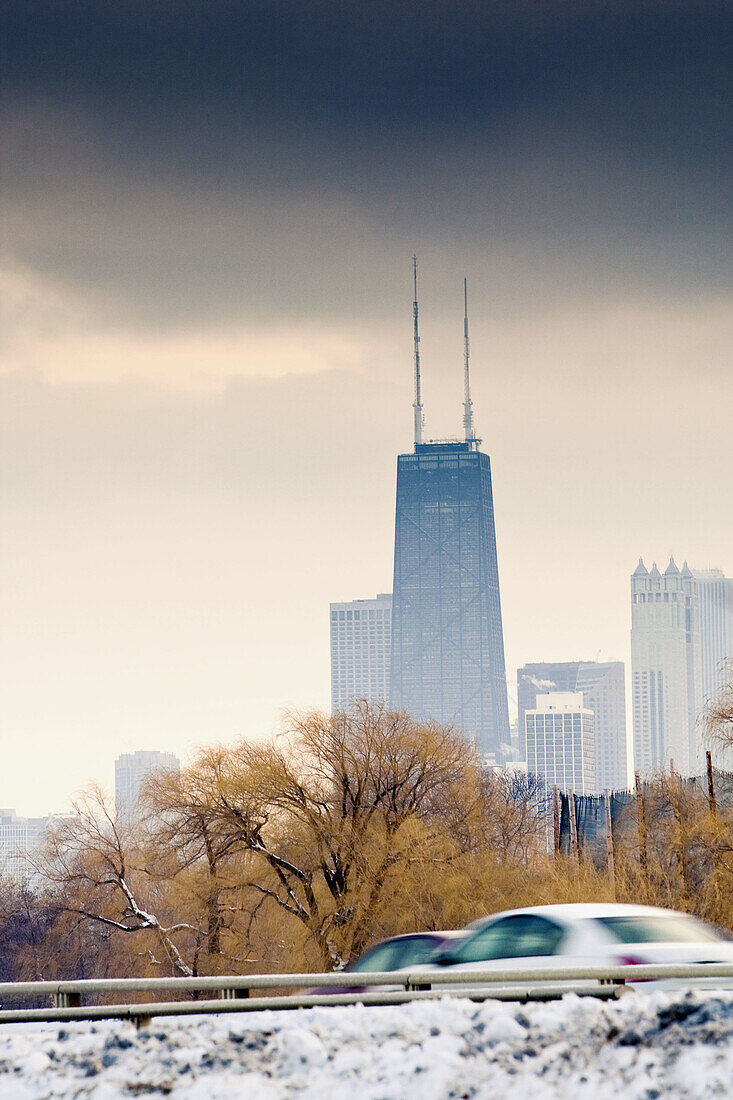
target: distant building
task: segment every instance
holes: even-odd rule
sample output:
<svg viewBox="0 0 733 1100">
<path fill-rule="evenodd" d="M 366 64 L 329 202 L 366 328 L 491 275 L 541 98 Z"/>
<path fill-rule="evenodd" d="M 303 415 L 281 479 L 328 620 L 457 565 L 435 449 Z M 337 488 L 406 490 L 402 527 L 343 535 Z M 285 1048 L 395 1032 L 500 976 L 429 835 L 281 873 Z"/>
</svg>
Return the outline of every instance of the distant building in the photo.
<svg viewBox="0 0 733 1100">
<path fill-rule="evenodd" d="M 34 860 L 45 842 L 49 829 L 54 822 L 67 815 L 50 815 L 38 818 L 19 817 L 13 809 L 0 809 L 0 880 L 4 877 L 19 883 L 32 883 L 36 875 Z"/>
<path fill-rule="evenodd" d="M 371 702 L 386 702 L 389 698 L 389 683 L 392 601 L 391 594 L 380 594 L 374 599 L 364 599 L 330 604 L 331 690 L 331 706 L 333 712 L 348 709 L 355 700 L 364 699 Z"/>
<path fill-rule="evenodd" d="M 701 702 L 699 609 L 696 581 L 686 562 L 681 572 L 672 558 L 662 576 L 655 563 L 649 572 L 641 559 L 631 578 L 632 622 L 631 639 L 634 754 L 635 767 L 644 775 L 659 769 L 669 769 L 671 759 L 677 771 L 684 775 L 694 775 L 698 769 L 697 720 Z"/>
<path fill-rule="evenodd" d="M 180 761 L 175 755 L 162 752 L 141 750 L 135 752 L 120 755 L 115 762 L 115 798 L 116 818 L 119 823 L 130 824 L 137 820 L 140 812 L 139 798 L 144 781 L 157 770 L 180 772 Z"/>
<path fill-rule="evenodd" d="M 28 835 L 27 820 L 18 816 L 13 809 L 0 809 L 0 878 L 6 877 L 18 881 L 24 880 L 27 874 Z"/>
<path fill-rule="evenodd" d="M 627 768 L 625 674 L 623 662 L 538 662 L 526 664 L 517 670 L 518 726 L 520 754 L 526 754 L 525 725 L 525 713 L 535 707 L 538 696 L 550 692 L 582 692 L 585 707 L 593 711 L 595 740 L 595 779 L 597 791 L 626 788 L 628 783 Z"/>
<path fill-rule="evenodd" d="M 556 784 L 562 791 L 573 791 L 579 795 L 596 792 L 594 717 L 592 710 L 585 706 L 582 692 L 551 692 L 537 695 L 535 707 L 525 712 L 525 729 L 527 753 L 527 771 L 540 777 L 548 791 Z"/>
<path fill-rule="evenodd" d="M 393 603 L 391 698 L 396 707 L 407 709 L 414 717 L 453 725 L 474 741 L 479 752 L 502 762 L 510 740 L 505 665 L 490 464 L 489 457 L 479 451 L 477 439 L 461 442 L 415 444 L 415 453 L 398 456 Z"/>
<path fill-rule="evenodd" d="M 720 569 L 693 570 L 697 594 L 699 619 L 701 676 L 700 680 L 701 702 L 704 706 L 714 701 L 723 685 L 726 671 L 726 661 L 733 659 L 733 579 L 726 578 Z"/>
</svg>

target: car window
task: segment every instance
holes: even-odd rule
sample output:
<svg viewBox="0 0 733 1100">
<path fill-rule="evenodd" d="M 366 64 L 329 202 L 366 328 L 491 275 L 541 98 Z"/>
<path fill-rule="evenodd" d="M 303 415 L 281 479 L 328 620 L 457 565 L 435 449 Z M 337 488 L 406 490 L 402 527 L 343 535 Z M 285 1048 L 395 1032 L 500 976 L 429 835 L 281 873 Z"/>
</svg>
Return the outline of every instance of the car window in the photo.
<svg viewBox="0 0 733 1100">
<path fill-rule="evenodd" d="M 527 914 L 502 918 L 476 934 L 458 948 L 456 952 L 457 960 L 461 962 L 476 962 L 496 959 L 544 956 L 556 953 L 564 936 L 561 926 L 545 918 Z"/>
<path fill-rule="evenodd" d="M 387 942 L 380 944 L 357 959 L 347 967 L 349 972 L 372 972 L 389 971 L 397 968 L 400 964 L 398 960 L 399 956 L 399 941 L 395 942 Z"/>
<path fill-rule="evenodd" d="M 598 922 L 611 932 L 617 940 L 623 943 L 680 942 L 717 942 L 723 939 L 715 931 L 694 918 L 675 915 L 656 915 L 652 916 L 640 915 L 625 915 L 596 918 Z"/>
<path fill-rule="evenodd" d="M 437 938 L 425 935 L 406 938 L 400 942 L 400 949 L 396 966 L 401 967 L 421 964 L 427 962 L 432 956 L 439 943 Z"/>
</svg>

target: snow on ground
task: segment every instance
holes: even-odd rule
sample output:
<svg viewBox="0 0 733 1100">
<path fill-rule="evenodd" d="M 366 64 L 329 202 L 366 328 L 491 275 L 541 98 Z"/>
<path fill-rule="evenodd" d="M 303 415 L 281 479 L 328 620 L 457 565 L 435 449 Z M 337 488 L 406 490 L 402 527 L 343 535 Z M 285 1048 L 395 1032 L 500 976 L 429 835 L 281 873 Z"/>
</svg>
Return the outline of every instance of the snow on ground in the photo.
<svg viewBox="0 0 733 1100">
<path fill-rule="evenodd" d="M 654 1100 L 661 1097 L 729 1097 L 733 1086 L 733 994 L 658 994 L 629 994 L 613 1004 L 568 995 L 560 1002 L 524 1005 L 488 1001 L 480 1004 L 457 1000 L 421 1001 L 398 1007 L 353 1006 L 211 1017 L 161 1018 L 137 1032 L 130 1023 L 0 1025 L 0 1100 L 119 1100 L 142 1096 L 169 1096 L 176 1100 L 289 1100 L 385 1100 L 469 1098 L 473 1100 L 550 1100 L 592 1096 L 594 1100 Z"/>
</svg>

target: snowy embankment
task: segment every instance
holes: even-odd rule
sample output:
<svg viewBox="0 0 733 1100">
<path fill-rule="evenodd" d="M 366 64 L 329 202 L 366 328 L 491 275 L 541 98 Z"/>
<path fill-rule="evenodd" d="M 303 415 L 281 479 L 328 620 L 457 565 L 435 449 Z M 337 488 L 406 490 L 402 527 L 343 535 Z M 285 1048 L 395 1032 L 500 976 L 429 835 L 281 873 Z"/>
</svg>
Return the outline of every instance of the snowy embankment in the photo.
<svg viewBox="0 0 733 1100">
<path fill-rule="evenodd" d="M 561 1002 L 521 1006 L 490 1001 L 479 1005 L 460 1000 L 424 1001 L 398 1007 L 340 1007 L 281 1012 L 158 1020 L 137 1033 L 130 1023 L 0 1025 L 0 1100 L 39 1100 L 51 1097 L 115 1100 L 137 1096 L 170 1096 L 177 1100 L 221 1100 L 239 1097 L 262 1100 L 296 1097 L 306 1100 L 401 1100 L 418 1094 L 421 1100 L 523 1098 L 542 1100 L 592 1095 L 593 1100 L 653 1100 L 657 1097 L 729 1097 L 733 1078 L 733 994 L 706 995 L 630 994 L 614 1004 L 568 996 Z"/>
</svg>

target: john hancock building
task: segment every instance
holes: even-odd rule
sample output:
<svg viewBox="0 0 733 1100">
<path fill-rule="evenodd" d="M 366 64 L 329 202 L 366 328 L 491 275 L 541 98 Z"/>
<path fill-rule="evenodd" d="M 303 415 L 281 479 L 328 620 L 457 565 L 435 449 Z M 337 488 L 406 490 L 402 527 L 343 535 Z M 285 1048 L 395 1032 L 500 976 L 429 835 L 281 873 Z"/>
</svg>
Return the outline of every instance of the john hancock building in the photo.
<svg viewBox="0 0 733 1100">
<path fill-rule="evenodd" d="M 415 271 L 414 330 L 415 385 L 414 418 L 414 452 L 398 456 L 397 477 L 390 695 L 392 705 L 406 710 L 416 718 L 454 725 L 470 738 L 488 761 L 501 762 L 510 736 L 490 462 L 474 434 L 470 393 L 467 309 L 464 309 L 464 440 L 423 441 L 416 276 Z"/>
</svg>

